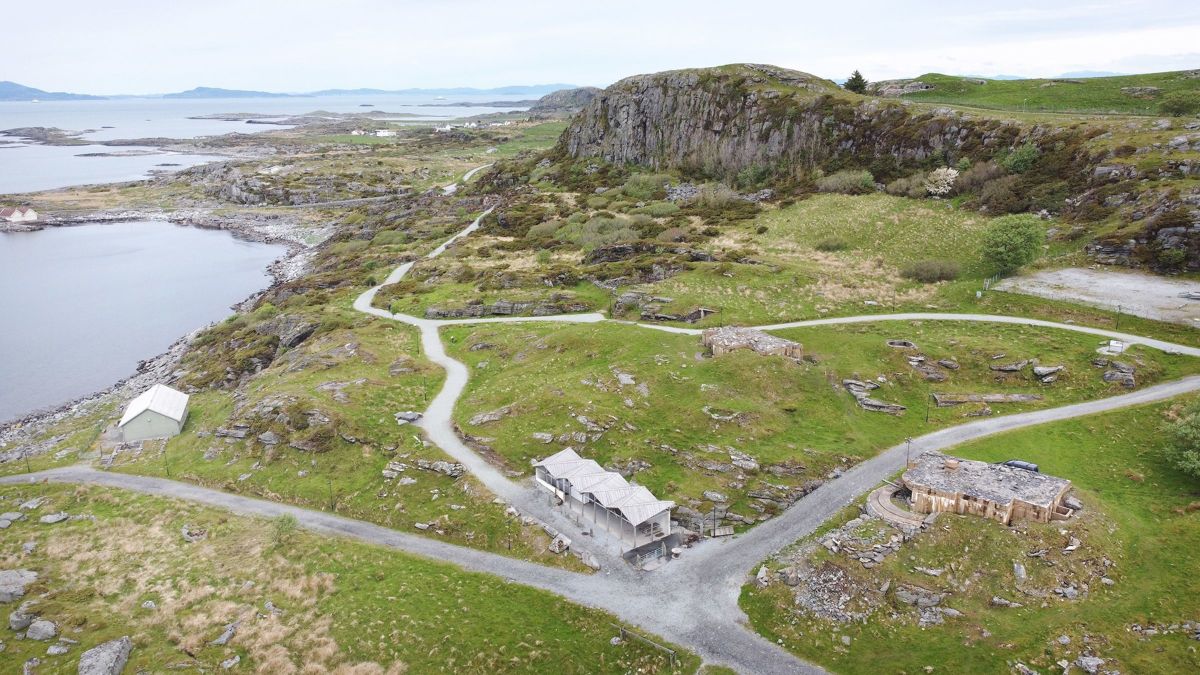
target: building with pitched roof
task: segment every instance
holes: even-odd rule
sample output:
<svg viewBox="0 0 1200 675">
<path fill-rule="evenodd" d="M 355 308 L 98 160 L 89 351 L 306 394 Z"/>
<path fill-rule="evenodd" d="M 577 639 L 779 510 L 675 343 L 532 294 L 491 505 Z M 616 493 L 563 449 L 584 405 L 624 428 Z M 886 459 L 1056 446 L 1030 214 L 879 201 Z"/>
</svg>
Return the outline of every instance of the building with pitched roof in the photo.
<svg viewBox="0 0 1200 675">
<path fill-rule="evenodd" d="M 27 207 L 5 207 L 0 210 L 0 220 L 16 223 L 23 222 L 35 222 L 38 218 L 38 214 L 34 209 Z"/>
<path fill-rule="evenodd" d="M 563 506 L 579 516 L 581 521 L 588 522 L 613 535 L 631 549 L 647 545 L 666 538 L 670 535 L 670 517 L 674 502 L 659 499 L 643 486 L 631 484 L 618 473 L 606 470 L 593 460 L 580 457 L 573 448 L 567 448 L 535 464 L 535 480 L 538 485 L 561 500 Z"/>
<path fill-rule="evenodd" d="M 180 434 L 187 417 L 189 396 L 168 386 L 161 384 L 157 384 L 133 399 L 127 407 L 122 418 L 118 424 L 124 442 L 132 442 L 155 438 L 166 438 Z"/>
</svg>

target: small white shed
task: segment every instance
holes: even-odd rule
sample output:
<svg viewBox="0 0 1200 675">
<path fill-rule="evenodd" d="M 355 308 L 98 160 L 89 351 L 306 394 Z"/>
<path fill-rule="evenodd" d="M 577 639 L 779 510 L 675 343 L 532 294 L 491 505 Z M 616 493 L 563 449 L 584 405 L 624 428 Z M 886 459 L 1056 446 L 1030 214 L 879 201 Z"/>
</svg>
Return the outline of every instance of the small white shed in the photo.
<svg viewBox="0 0 1200 675">
<path fill-rule="evenodd" d="M 156 384 L 130 402 L 118 426 L 125 442 L 132 442 L 155 438 L 165 438 L 177 435 L 181 432 L 188 413 L 188 395 L 162 384 Z"/>
</svg>

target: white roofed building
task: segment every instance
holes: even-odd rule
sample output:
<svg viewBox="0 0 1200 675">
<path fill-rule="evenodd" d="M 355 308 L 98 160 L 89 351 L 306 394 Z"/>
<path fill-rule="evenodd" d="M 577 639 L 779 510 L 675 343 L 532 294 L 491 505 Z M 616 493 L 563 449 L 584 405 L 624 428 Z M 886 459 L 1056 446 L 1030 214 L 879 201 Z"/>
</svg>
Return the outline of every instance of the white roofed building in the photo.
<svg viewBox="0 0 1200 675">
<path fill-rule="evenodd" d="M 675 502 L 657 499 L 646 487 L 631 484 L 618 473 L 605 470 L 595 460 L 581 458 L 573 449 L 567 448 L 535 464 L 535 479 L 538 485 L 561 499 L 564 507 L 579 515 L 580 519 L 608 532 L 633 549 L 666 538 L 670 535 L 670 514 Z"/>
<path fill-rule="evenodd" d="M 187 417 L 189 396 L 163 384 L 157 384 L 133 399 L 127 407 L 118 427 L 125 442 L 132 442 L 155 438 L 166 438 L 180 434 Z"/>
</svg>

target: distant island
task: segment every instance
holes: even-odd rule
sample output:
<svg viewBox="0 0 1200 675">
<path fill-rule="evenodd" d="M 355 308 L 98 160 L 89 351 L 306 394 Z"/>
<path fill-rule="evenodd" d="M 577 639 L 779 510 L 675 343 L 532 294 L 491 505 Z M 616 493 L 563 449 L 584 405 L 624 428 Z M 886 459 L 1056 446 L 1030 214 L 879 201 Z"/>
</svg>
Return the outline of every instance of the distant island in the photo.
<svg viewBox="0 0 1200 675">
<path fill-rule="evenodd" d="M 206 87 L 197 87 L 186 91 L 174 93 L 164 94 L 160 97 L 167 99 L 191 99 L 230 98 L 283 98 L 301 95 L 248 90 L 240 90 Z"/>
<path fill-rule="evenodd" d="M 576 85 L 560 84 L 513 85 L 494 88 L 452 87 L 448 88 L 413 88 L 390 90 L 371 88 L 343 89 L 328 89 L 310 92 L 288 93 L 206 87 L 197 87 L 184 91 L 162 94 L 131 95 L 125 94 L 116 94 L 104 96 L 59 92 L 50 92 L 9 81 L 0 81 L 0 101 L 73 100 L 99 100 L 113 98 L 213 99 L 250 98 L 279 98 L 325 96 L 414 95 L 446 96 L 451 95 L 517 95 L 540 96 L 564 89 L 575 89 Z"/>
<path fill-rule="evenodd" d="M 105 97 L 61 92 L 48 92 L 43 90 L 25 86 L 11 81 L 0 81 L 0 101 L 64 100 L 97 100 Z"/>
</svg>

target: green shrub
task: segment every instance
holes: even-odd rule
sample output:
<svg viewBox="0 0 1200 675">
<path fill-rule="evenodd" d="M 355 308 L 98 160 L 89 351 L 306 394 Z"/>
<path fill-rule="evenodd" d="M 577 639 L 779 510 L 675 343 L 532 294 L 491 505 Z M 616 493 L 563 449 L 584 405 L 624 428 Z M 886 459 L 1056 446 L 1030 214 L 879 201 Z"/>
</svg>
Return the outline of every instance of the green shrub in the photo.
<svg viewBox="0 0 1200 675">
<path fill-rule="evenodd" d="M 1029 203 L 1028 199 L 1020 194 L 1017 188 L 1019 178 L 1015 176 L 1004 176 L 989 182 L 983 186 L 979 198 L 979 204 L 992 213 L 1018 213 L 1026 210 Z"/>
<path fill-rule="evenodd" d="M 926 191 L 923 174 L 916 174 L 914 175 L 900 178 L 888 183 L 885 189 L 888 194 L 899 196 L 914 198 L 922 198 L 926 196 Z"/>
<path fill-rule="evenodd" d="M 534 241 L 545 239 L 553 238 L 558 230 L 564 226 L 564 222 L 559 220 L 550 220 L 530 227 L 526 235 L 527 239 Z"/>
<path fill-rule="evenodd" d="M 619 200 L 611 202 L 607 208 L 616 212 L 623 213 L 629 210 L 634 204 L 628 201 Z"/>
<path fill-rule="evenodd" d="M 625 241 L 635 241 L 640 238 L 640 234 L 627 219 L 621 218 L 597 216 L 580 225 L 570 223 L 559 229 L 555 235 L 557 239 L 570 242 L 585 250 L 591 250 L 598 247 Z"/>
<path fill-rule="evenodd" d="M 851 194 L 866 194 L 875 190 L 874 176 L 867 170 L 845 170 L 820 178 L 816 182 L 817 188 L 820 192 Z"/>
<path fill-rule="evenodd" d="M 405 232 L 394 230 L 383 230 L 376 233 L 371 242 L 372 245 L 401 245 L 406 243 L 408 238 Z"/>
<path fill-rule="evenodd" d="M 834 252 L 847 250 L 851 247 L 846 241 L 840 238 L 832 237 L 820 241 L 814 246 L 817 250 L 825 252 Z"/>
<path fill-rule="evenodd" d="M 333 245 L 332 249 L 334 253 L 341 255 L 365 250 L 370 243 L 366 240 L 351 240 L 349 241 L 339 242 Z"/>
<path fill-rule="evenodd" d="M 671 179 L 670 175 L 641 173 L 630 176 L 623 185 L 622 190 L 625 195 L 635 201 L 644 201 L 664 198 L 666 193 L 665 188 Z"/>
<path fill-rule="evenodd" d="M 290 542 L 299 526 L 298 520 L 292 514 L 284 514 L 276 517 L 272 521 L 272 542 L 277 548 Z"/>
<path fill-rule="evenodd" d="M 609 198 L 602 195 L 595 195 L 587 199 L 585 203 L 589 208 L 598 209 L 607 208 L 610 202 Z"/>
<path fill-rule="evenodd" d="M 1156 258 L 1158 265 L 1163 271 L 1178 271 L 1182 269 L 1187 259 L 1187 253 L 1184 249 L 1170 248 L 1157 251 Z"/>
<path fill-rule="evenodd" d="M 706 208 L 721 208 L 727 206 L 737 200 L 738 195 L 735 191 L 726 185 L 719 183 L 708 183 L 701 186 L 697 195 L 694 200 L 696 205 Z"/>
<path fill-rule="evenodd" d="M 977 163 L 961 173 L 955 183 L 954 194 L 980 193 L 986 184 L 1005 175 L 1004 169 L 996 163 L 991 161 Z"/>
<path fill-rule="evenodd" d="M 683 228 L 677 227 L 670 227 L 659 233 L 656 238 L 660 241 L 669 242 L 678 242 L 686 240 L 689 234 L 689 231 Z"/>
<path fill-rule="evenodd" d="M 1173 92 L 1164 96 L 1159 107 L 1161 113 L 1174 116 L 1181 116 L 1194 115 L 1200 113 L 1200 93 L 1193 91 Z"/>
<path fill-rule="evenodd" d="M 1031 169 L 1041 153 L 1035 144 L 1030 143 L 1026 143 L 1003 154 L 1000 159 L 1000 163 L 1008 172 L 1018 174 L 1023 173 Z"/>
<path fill-rule="evenodd" d="M 1200 401 L 1192 401 L 1174 421 L 1166 425 L 1164 430 L 1169 440 L 1164 446 L 1163 451 L 1169 462 L 1181 471 L 1194 478 L 1200 478 Z"/>
<path fill-rule="evenodd" d="M 649 203 L 642 207 L 633 210 L 631 213 L 646 215 L 657 218 L 673 216 L 680 211 L 680 207 L 676 204 L 672 202 L 662 201 L 657 201 Z"/>
<path fill-rule="evenodd" d="M 927 259 L 914 262 L 903 268 L 902 273 L 904 277 L 926 283 L 932 283 L 957 279 L 960 273 L 960 265 L 956 261 L 940 259 Z"/>
<path fill-rule="evenodd" d="M 1044 229 L 1037 220 L 1029 216 L 1003 216 L 993 220 L 984 234 L 981 254 L 985 262 L 998 274 L 1010 274 L 1036 258 L 1045 238 Z"/>
</svg>

